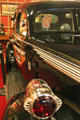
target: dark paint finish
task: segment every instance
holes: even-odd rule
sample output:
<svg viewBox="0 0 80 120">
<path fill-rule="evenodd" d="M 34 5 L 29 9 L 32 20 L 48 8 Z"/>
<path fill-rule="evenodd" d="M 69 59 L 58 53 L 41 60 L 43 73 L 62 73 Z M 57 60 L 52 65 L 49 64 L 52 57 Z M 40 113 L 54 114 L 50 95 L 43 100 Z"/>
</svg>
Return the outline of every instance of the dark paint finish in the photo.
<svg viewBox="0 0 80 120">
<path fill-rule="evenodd" d="M 63 71 L 64 66 L 60 64 L 61 66 L 59 70 L 58 68 L 54 66 L 58 63 L 55 63 L 54 59 L 59 61 L 57 62 L 63 62 L 60 60 L 64 59 L 64 63 L 65 64 L 67 64 L 68 62 L 70 68 L 72 64 L 78 65 L 78 67 L 73 68 L 79 72 L 80 68 L 79 69 L 80 61 L 80 53 L 80 46 L 79 37 L 80 33 L 79 32 L 77 23 L 76 19 L 77 19 L 75 12 L 78 11 L 80 11 L 80 3 L 78 2 L 66 2 L 68 1 L 62 2 L 49 1 L 47 2 L 34 2 L 25 4 L 19 7 L 16 11 L 15 17 L 14 20 L 14 31 L 12 36 L 11 43 L 13 46 L 15 59 L 14 60 L 17 64 L 17 68 L 21 71 L 26 81 L 28 82 L 34 78 L 39 78 L 43 79 L 49 84 L 52 89 L 53 87 L 54 92 L 58 95 L 63 98 L 66 97 L 67 99 L 70 90 L 75 86 L 77 87 L 79 85 L 80 88 L 79 78 L 78 80 L 79 73 L 75 78 L 72 74 L 72 72 L 75 73 L 75 71 L 69 71 L 70 69 L 65 73 L 64 73 L 66 66 L 64 70 Z M 62 31 L 64 32 L 59 31 L 55 32 L 51 31 L 44 31 L 46 30 L 39 32 L 34 32 L 34 26 L 35 18 L 36 16 L 41 14 L 42 13 L 49 14 L 56 11 L 57 11 L 58 15 L 61 11 L 62 14 L 64 11 L 67 11 L 73 14 L 74 30 L 75 31 Z M 77 120 L 79 118 L 77 113 L 73 111 L 75 111 L 75 106 L 73 110 L 69 107 L 64 104 L 63 104 L 61 109 L 62 110 L 55 114 L 57 120 L 72 120 L 76 119 Z M 27 31 L 27 33 L 26 35 L 19 34 L 19 30 L 17 28 L 17 23 L 16 21 L 18 13 L 20 16 L 19 12 L 23 13 L 23 11 L 25 12 L 27 17 L 26 20 L 29 22 L 26 22 L 26 24 L 29 28 L 25 31 Z M 65 41 L 65 39 L 63 40 L 61 39 L 65 36 L 66 36 L 71 39 Z M 72 90 L 70 95 L 75 96 L 76 94 L 76 92 L 73 93 Z M 13 49 L 8 46 L 7 49 L 7 50 L 11 51 Z M 68 98 L 69 99 L 75 104 L 76 104 L 75 100 Z M 74 43 L 73 45 L 72 41 L 74 37 Z M 79 101 L 79 97 L 78 95 L 77 101 Z M 64 112 L 66 108 L 66 113 L 65 111 L 63 115 L 63 110 Z M 29 32 L 31 33 L 28 34 L 28 31 Z M 68 72 L 70 73 L 68 74 L 66 74 Z M 68 105 L 70 106 L 70 102 Z M 60 57 L 61 59 L 57 58 Z M 75 97 L 72 98 L 76 99 Z M 58 56 L 58 57 L 54 57 L 56 56 Z M 67 62 L 65 62 L 66 61 L 67 59 Z M 17 96 L 16 97 L 18 100 Z M 70 63 L 71 61 L 71 65 Z M 74 116 L 73 114 L 74 112 Z M 25 116 L 24 119 L 25 120 Z"/>
</svg>

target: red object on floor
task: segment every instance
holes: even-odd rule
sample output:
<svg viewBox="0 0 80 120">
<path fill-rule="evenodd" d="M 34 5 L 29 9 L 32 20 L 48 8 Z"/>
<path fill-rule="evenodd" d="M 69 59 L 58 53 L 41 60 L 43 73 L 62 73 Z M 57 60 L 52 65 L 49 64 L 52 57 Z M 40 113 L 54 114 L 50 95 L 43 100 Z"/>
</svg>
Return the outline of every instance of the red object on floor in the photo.
<svg viewBox="0 0 80 120">
<path fill-rule="evenodd" d="M 2 120 L 2 118 L 6 105 L 6 96 L 0 96 L 0 120 Z M 3 78 L 2 74 L 1 63 L 0 66 L 0 88 L 4 87 L 3 86 Z"/>
</svg>

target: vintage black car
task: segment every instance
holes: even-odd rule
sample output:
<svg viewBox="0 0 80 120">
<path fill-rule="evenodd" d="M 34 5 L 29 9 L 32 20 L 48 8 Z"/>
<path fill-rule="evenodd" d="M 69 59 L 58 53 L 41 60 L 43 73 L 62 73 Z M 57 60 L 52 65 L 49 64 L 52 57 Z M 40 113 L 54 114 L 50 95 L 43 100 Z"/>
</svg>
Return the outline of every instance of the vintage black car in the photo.
<svg viewBox="0 0 80 120">
<path fill-rule="evenodd" d="M 14 30 L 9 42 L 7 45 L 6 66 L 7 64 L 7 73 L 11 70 L 13 66 L 17 66 L 17 69 L 20 70 L 24 78 L 28 82 L 34 78 L 38 79 L 39 78 L 45 80 L 49 85 L 57 96 L 58 96 L 62 99 L 63 103 L 62 107 L 59 112 L 55 115 L 56 120 L 79 120 L 80 112 L 80 96 L 79 92 L 80 88 L 80 4 L 79 2 L 63 1 L 42 1 L 40 2 L 32 2 L 22 5 L 15 11 L 14 20 Z"/>
</svg>

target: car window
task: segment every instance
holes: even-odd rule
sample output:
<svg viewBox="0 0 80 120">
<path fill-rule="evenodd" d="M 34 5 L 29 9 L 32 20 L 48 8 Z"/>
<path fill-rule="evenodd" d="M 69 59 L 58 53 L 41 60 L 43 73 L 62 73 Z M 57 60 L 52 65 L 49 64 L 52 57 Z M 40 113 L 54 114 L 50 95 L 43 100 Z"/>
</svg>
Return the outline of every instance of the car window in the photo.
<svg viewBox="0 0 80 120">
<path fill-rule="evenodd" d="M 26 36 L 27 30 L 27 23 L 26 25 L 27 21 L 26 18 L 26 14 L 24 13 L 22 13 L 20 19 L 20 23 L 19 34 Z"/>
<path fill-rule="evenodd" d="M 11 18 L 11 20 L 15 22 L 13 22 L 13 28 L 15 29 L 13 29 L 15 33 L 16 29 L 16 13 L 15 11 L 14 17 Z"/>
<path fill-rule="evenodd" d="M 70 12 L 54 12 L 50 14 L 44 13 L 42 15 L 42 13 L 36 16 L 35 18 L 34 31 L 38 31 L 36 32 L 43 31 L 73 31 L 72 22 L 73 18 L 72 20 L 72 13 Z"/>
<path fill-rule="evenodd" d="M 24 36 L 29 35 L 29 23 L 27 19 L 26 14 L 25 12 L 20 12 L 22 13 L 18 13 L 17 17 L 16 26 L 16 32 L 21 35 Z"/>
<path fill-rule="evenodd" d="M 18 13 L 16 17 L 16 33 L 20 34 L 19 33 L 19 29 L 20 21 L 21 13 Z"/>
<path fill-rule="evenodd" d="M 77 22 L 78 31 L 80 32 L 80 12 L 76 12 L 76 16 Z"/>
<path fill-rule="evenodd" d="M 38 15 L 37 13 L 34 20 L 33 29 L 34 33 L 36 33 L 36 36 L 35 36 L 38 42 L 40 41 L 40 44 L 44 45 L 42 46 L 47 46 L 46 49 L 51 52 L 56 54 L 72 62 L 73 63 L 79 64 L 80 66 L 80 33 L 79 35 L 80 27 L 80 10 L 76 11 L 71 9 L 69 10 L 70 9 L 67 9 L 63 10 L 56 10 L 48 11 L 50 10 L 38 12 Z"/>
</svg>

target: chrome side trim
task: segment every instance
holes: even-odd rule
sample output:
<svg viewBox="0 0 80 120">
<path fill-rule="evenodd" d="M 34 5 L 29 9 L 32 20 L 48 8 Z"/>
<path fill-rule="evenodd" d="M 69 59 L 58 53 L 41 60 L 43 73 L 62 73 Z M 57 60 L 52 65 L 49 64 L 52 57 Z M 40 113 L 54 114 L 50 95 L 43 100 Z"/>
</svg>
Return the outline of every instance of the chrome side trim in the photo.
<svg viewBox="0 0 80 120">
<path fill-rule="evenodd" d="M 69 61 L 58 56 L 51 53 L 36 46 L 32 44 L 22 40 L 19 38 L 19 40 L 17 36 L 14 36 L 20 41 L 21 41 L 26 44 L 30 45 L 34 48 L 35 52 L 36 50 L 37 52 L 43 60 L 47 63 L 61 72 L 65 74 L 70 77 L 76 81 L 80 83 L 80 66 Z"/>
<path fill-rule="evenodd" d="M 25 54 L 25 52 L 20 49 L 15 45 L 13 45 L 14 49 L 16 49 L 18 53 L 20 53 L 23 57 Z"/>
</svg>

